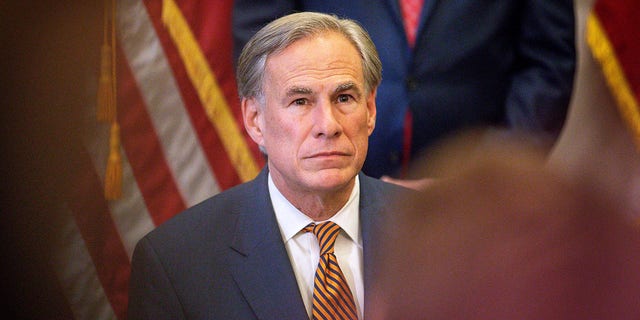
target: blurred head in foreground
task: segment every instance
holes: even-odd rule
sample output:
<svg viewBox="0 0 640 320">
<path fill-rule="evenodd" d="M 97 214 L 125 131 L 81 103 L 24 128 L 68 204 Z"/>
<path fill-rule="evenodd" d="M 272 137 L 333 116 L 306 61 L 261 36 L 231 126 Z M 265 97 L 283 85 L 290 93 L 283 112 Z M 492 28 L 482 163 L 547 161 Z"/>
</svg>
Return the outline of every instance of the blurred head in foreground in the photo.
<svg viewBox="0 0 640 320">
<path fill-rule="evenodd" d="M 503 140 L 487 144 L 480 150 L 467 148 L 476 137 L 472 135 L 453 142 L 436 153 L 444 156 L 431 159 L 420 169 L 442 178 L 424 191 L 398 201 L 399 212 L 388 222 L 388 238 L 380 247 L 381 263 L 375 271 L 379 278 L 371 292 L 372 319 L 583 319 L 587 318 L 616 319 L 640 318 L 640 239 L 638 228 L 619 213 L 615 203 L 594 193 L 589 186 L 578 182 L 565 180 L 545 169 L 542 155 L 519 142 L 513 144 Z"/>
</svg>

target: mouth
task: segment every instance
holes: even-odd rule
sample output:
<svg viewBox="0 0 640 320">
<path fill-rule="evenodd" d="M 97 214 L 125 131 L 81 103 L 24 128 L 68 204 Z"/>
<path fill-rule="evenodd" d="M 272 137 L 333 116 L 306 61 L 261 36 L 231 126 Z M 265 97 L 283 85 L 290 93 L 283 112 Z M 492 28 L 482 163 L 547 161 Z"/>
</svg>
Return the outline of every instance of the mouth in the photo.
<svg viewBox="0 0 640 320">
<path fill-rule="evenodd" d="M 305 158 L 310 159 L 319 159 L 326 158 L 341 157 L 345 157 L 350 156 L 350 154 L 345 152 L 335 151 L 328 151 L 324 152 L 317 152 Z"/>
</svg>

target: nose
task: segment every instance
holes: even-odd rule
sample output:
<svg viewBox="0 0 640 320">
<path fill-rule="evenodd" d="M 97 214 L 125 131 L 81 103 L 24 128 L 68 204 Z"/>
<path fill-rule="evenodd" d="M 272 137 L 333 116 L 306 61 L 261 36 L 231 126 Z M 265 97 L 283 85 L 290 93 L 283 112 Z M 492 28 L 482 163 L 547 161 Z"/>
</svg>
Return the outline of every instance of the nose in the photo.
<svg viewBox="0 0 640 320">
<path fill-rule="evenodd" d="M 338 114 L 333 105 L 329 102 L 321 102 L 317 104 L 313 113 L 314 120 L 313 132 L 313 136 L 317 138 L 331 138 L 340 136 L 342 133 L 342 127 L 338 118 L 337 119 Z"/>
</svg>

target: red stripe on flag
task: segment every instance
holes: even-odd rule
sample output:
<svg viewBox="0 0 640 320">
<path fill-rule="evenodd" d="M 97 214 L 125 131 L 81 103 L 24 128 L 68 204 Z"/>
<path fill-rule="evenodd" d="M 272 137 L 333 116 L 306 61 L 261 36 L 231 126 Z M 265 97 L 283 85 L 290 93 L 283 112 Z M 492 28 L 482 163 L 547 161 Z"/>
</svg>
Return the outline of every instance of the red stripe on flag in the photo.
<svg viewBox="0 0 640 320">
<path fill-rule="evenodd" d="M 85 149 L 78 153 L 80 158 L 78 162 L 81 166 L 75 171 L 74 186 L 69 203 L 69 208 L 73 214 L 88 251 L 94 263 L 99 280 L 116 315 L 121 319 L 125 318 L 128 300 L 127 294 L 129 281 L 130 265 L 128 256 L 113 222 L 109 208 L 105 199 L 101 180 L 97 175 L 89 155 Z"/>
<path fill-rule="evenodd" d="M 232 20 L 233 1 L 180 1 L 178 5 L 189 23 L 208 61 L 212 71 L 216 76 L 229 106 L 241 128 L 244 128 L 243 121 L 237 89 L 233 56 Z M 259 168 L 265 164 L 265 158 L 246 131 L 242 130 L 243 135 Z"/>
<path fill-rule="evenodd" d="M 118 119 L 121 129 L 121 140 L 135 178 L 148 210 L 155 224 L 159 225 L 179 212 L 183 211 L 186 207 L 175 181 L 174 177 L 168 165 L 159 140 L 134 77 L 124 55 L 119 52 L 119 61 L 124 62 L 119 64 L 118 93 Z"/>
<path fill-rule="evenodd" d="M 233 43 L 231 27 L 232 23 L 231 19 L 232 15 L 233 1 L 197 1 L 187 2 L 183 1 L 178 3 L 196 38 L 213 72 L 217 77 L 219 85 L 223 92 L 230 108 L 239 123 L 243 124 L 237 91 L 235 72 L 233 65 Z M 245 138 L 254 145 L 249 136 L 245 133 Z"/>
<path fill-rule="evenodd" d="M 224 150 L 223 145 L 212 123 L 209 119 L 194 87 L 187 73 L 182 60 L 166 29 L 163 25 L 161 20 L 162 6 L 162 1 L 145 1 L 147 10 L 174 74 L 174 77 L 179 88 L 184 104 L 191 119 L 194 128 L 198 136 L 204 152 L 216 177 L 216 179 L 221 190 L 225 190 L 242 182 L 238 174 L 232 164 L 228 155 Z"/>
<path fill-rule="evenodd" d="M 594 10 L 607 34 L 608 39 L 614 48 L 616 57 L 622 67 L 624 74 L 632 92 L 635 96 L 636 100 L 640 100 L 640 61 L 638 58 L 640 55 L 640 36 L 636 30 L 640 30 L 640 21 L 637 16 L 640 11 L 640 1 L 636 0 L 610 0 L 608 1 L 597 1 L 594 6 Z"/>
</svg>

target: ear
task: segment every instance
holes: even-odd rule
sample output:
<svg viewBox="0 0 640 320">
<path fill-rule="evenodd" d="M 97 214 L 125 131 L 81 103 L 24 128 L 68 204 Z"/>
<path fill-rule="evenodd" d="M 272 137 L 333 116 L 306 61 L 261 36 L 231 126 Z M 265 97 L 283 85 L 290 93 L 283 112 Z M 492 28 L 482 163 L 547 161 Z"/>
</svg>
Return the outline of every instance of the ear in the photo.
<svg viewBox="0 0 640 320">
<path fill-rule="evenodd" d="M 367 121 L 368 133 L 370 135 L 372 134 L 375 127 L 377 110 L 376 103 L 377 88 L 374 88 L 370 94 L 368 96 L 366 101 L 367 105 L 368 115 Z"/>
<path fill-rule="evenodd" d="M 243 117 L 244 124 L 245 128 L 252 140 L 260 146 L 264 148 L 263 126 L 264 124 L 262 110 L 259 101 L 254 97 L 249 98 L 242 98 L 241 102 L 241 106 Z"/>
</svg>

